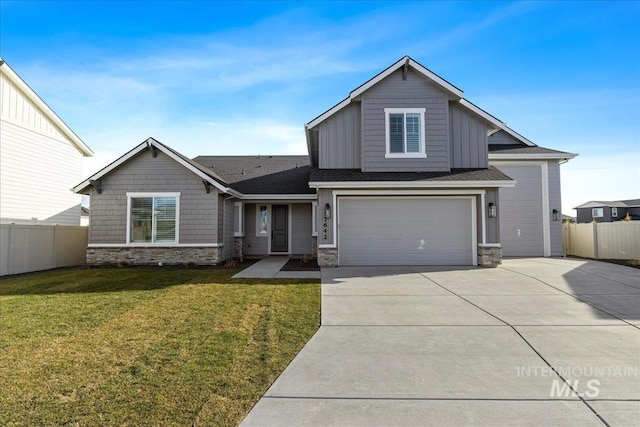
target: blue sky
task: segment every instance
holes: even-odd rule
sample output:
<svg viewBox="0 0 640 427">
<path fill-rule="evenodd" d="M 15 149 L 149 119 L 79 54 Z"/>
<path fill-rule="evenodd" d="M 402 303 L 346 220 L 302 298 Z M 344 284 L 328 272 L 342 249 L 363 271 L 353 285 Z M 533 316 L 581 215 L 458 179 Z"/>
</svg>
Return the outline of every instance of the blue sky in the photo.
<svg viewBox="0 0 640 427">
<path fill-rule="evenodd" d="M 19 1 L 1 0 L 0 5 L 0 55 L 97 154 L 86 162 L 85 173 L 90 174 L 151 135 L 190 157 L 202 154 L 305 154 L 303 125 L 348 95 L 350 91 L 406 54 L 463 90 L 469 99 L 539 145 L 581 154 L 563 167 L 563 213 L 586 200 L 640 198 L 640 2 L 285 2 Z"/>
</svg>

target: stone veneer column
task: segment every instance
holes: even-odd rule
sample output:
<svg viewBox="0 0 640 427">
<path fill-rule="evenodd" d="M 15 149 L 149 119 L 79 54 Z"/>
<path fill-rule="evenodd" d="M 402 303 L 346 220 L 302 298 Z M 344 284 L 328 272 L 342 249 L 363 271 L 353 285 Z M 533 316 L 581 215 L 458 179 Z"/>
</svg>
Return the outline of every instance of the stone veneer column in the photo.
<svg viewBox="0 0 640 427">
<path fill-rule="evenodd" d="M 317 257 L 318 261 L 318 265 L 321 267 L 336 267 L 338 264 L 338 257 L 337 248 L 318 248 L 318 253 Z"/>
<path fill-rule="evenodd" d="M 478 251 L 477 255 L 478 261 L 478 266 L 485 267 L 490 267 L 494 268 L 501 264 L 502 260 L 502 248 L 501 244 L 494 243 L 492 244 L 478 244 Z"/>
<path fill-rule="evenodd" d="M 312 236 L 312 257 L 316 257 L 318 256 L 317 237 L 318 236 Z"/>
<path fill-rule="evenodd" d="M 236 237 L 238 236 L 234 237 L 234 250 L 233 254 L 234 258 L 238 258 L 242 263 L 243 259 L 243 253 L 244 237 Z"/>
</svg>

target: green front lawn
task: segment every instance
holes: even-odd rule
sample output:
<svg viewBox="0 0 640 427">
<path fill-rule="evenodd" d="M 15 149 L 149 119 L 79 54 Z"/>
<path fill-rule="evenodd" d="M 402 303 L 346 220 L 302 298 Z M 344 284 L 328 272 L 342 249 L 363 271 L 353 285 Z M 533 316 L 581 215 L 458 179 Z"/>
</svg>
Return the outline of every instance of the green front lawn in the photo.
<svg viewBox="0 0 640 427">
<path fill-rule="evenodd" d="M 190 270 L 186 269 L 93 269 L 53 271 L 0 280 L 0 425 L 164 425 L 237 425 L 317 329 L 320 315 L 320 288 L 317 280 L 230 280 L 239 269 Z"/>
</svg>

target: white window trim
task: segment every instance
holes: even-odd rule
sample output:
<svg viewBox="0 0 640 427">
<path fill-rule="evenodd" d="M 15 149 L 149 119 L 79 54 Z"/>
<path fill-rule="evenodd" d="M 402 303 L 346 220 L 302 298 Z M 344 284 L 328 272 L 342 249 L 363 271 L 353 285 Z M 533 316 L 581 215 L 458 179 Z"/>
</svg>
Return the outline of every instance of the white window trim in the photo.
<svg viewBox="0 0 640 427">
<path fill-rule="evenodd" d="M 384 108 L 385 118 L 385 133 L 386 149 L 385 158 L 426 158 L 425 129 L 426 129 L 425 122 L 425 116 L 426 108 Z M 420 124 L 421 128 L 420 137 L 420 152 L 416 153 L 390 153 L 390 114 L 398 114 L 400 113 L 404 114 L 409 113 L 415 113 L 420 114 Z M 403 136 L 405 137 L 404 146 L 406 151 L 406 128 Z M 403 126 L 406 126 L 406 120 L 403 120 Z"/>
<path fill-rule="evenodd" d="M 255 231 L 256 237 L 270 237 L 271 227 L 271 205 L 269 204 L 262 203 L 256 205 Z M 266 233 L 260 233 L 259 230 L 260 222 L 259 224 L 260 216 L 260 206 L 266 206 L 267 216 L 267 229 Z"/>
<path fill-rule="evenodd" d="M 592 208 L 592 218 L 603 218 L 604 216 L 604 208 Z M 598 215 L 595 213 L 599 212 L 600 214 Z"/>
<path fill-rule="evenodd" d="M 318 206 L 318 202 L 314 201 L 313 203 L 312 201 L 312 237 L 316 237 L 318 234 L 317 213 Z"/>
<path fill-rule="evenodd" d="M 234 202 L 234 212 L 237 205 L 239 208 L 238 213 L 238 217 L 237 217 L 239 229 L 237 231 L 234 226 L 234 237 L 244 237 L 244 214 L 243 216 L 244 210 L 243 203 L 241 202 Z"/>
<path fill-rule="evenodd" d="M 611 213 L 612 217 L 617 218 L 618 216 L 618 208 L 616 207 L 612 207 L 611 209 Z"/>
<path fill-rule="evenodd" d="M 126 241 L 126 245 L 133 246 L 163 246 L 179 244 L 180 205 L 180 192 L 126 192 L 127 200 L 127 206 Z M 155 198 L 158 197 L 176 197 L 175 240 L 172 244 L 171 242 L 131 242 L 131 202 L 132 198 L 144 198 L 149 197 Z"/>
</svg>

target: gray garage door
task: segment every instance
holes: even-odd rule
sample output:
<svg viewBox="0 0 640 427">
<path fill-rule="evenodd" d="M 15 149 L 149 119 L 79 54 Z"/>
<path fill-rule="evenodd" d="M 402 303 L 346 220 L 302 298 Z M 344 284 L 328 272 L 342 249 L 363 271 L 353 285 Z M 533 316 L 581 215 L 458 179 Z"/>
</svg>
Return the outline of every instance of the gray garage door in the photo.
<svg viewBox="0 0 640 427">
<path fill-rule="evenodd" d="M 500 188 L 499 195 L 500 239 L 503 246 L 503 256 L 544 256 L 542 209 L 541 166 L 497 166 L 500 170 L 517 181 L 516 186 L 511 188 Z"/>
<path fill-rule="evenodd" d="M 472 265 L 472 251 L 473 245 L 471 203 L 471 199 L 435 198 L 340 198 L 338 204 L 338 231 L 339 261 L 340 265 Z"/>
</svg>

